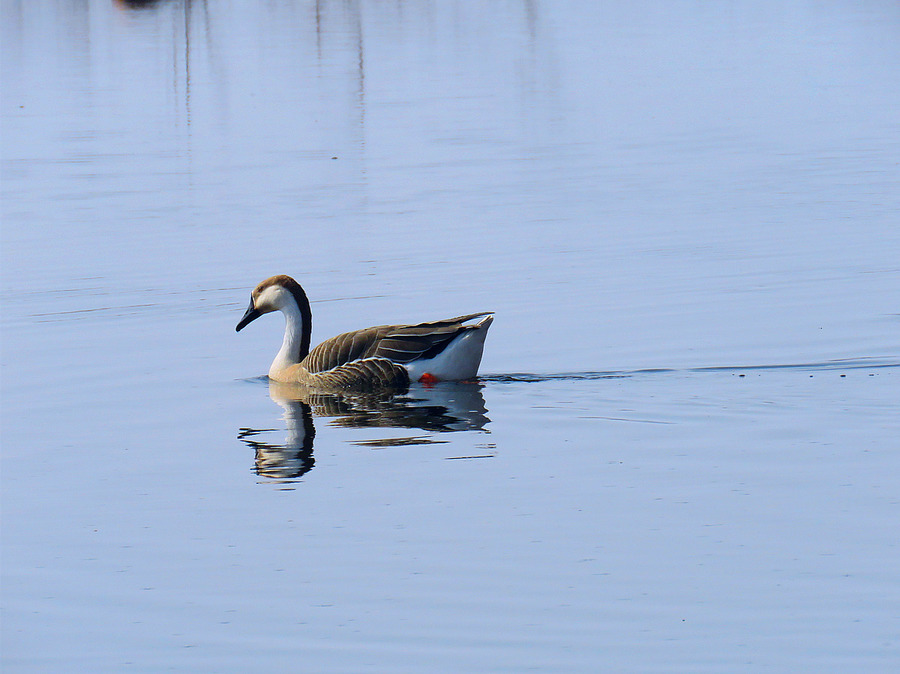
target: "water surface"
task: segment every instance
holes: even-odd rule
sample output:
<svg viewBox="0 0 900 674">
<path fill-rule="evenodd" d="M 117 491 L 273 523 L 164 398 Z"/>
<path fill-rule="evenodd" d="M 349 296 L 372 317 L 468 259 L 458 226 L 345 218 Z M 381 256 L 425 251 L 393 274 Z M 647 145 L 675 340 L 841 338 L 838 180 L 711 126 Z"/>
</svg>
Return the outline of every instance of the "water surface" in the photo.
<svg viewBox="0 0 900 674">
<path fill-rule="evenodd" d="M 894 3 L 317 2 L 2 2 L 2 658 L 4 671 L 389 671 L 894 672 L 900 663 L 900 552 L 897 545 L 900 415 L 900 158 L 899 11 Z M 251 287 L 276 272 L 295 275 L 313 300 L 314 340 L 368 325 L 495 310 L 479 383 L 415 386 L 403 396 L 313 396 L 271 385 L 262 377 L 280 342 L 281 321 L 271 316 L 234 335 Z"/>
</svg>

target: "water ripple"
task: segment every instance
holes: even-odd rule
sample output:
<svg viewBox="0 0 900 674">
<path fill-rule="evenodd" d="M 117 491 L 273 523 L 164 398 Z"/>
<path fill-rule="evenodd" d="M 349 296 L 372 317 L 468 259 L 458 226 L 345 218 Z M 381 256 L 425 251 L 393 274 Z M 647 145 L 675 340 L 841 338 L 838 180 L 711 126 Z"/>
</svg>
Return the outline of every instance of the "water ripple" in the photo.
<svg viewBox="0 0 900 674">
<path fill-rule="evenodd" d="M 647 368 L 627 370 L 594 371 L 540 374 L 528 373 L 491 374 L 480 376 L 479 380 L 483 382 L 510 383 L 533 383 L 553 381 L 565 381 L 596 380 L 622 378 L 653 374 L 728 372 L 737 373 L 793 370 L 806 372 L 896 368 L 900 367 L 900 360 L 891 358 L 861 357 L 809 363 L 710 366 L 690 368 Z"/>
</svg>

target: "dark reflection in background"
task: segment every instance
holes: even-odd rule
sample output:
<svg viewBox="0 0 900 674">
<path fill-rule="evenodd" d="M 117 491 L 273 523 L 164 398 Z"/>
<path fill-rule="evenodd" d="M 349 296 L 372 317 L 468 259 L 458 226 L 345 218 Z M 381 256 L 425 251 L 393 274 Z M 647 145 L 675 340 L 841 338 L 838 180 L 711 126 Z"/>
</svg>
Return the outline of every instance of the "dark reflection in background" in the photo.
<svg viewBox="0 0 900 674">
<path fill-rule="evenodd" d="M 534 3 L 508 3 L 486 8 L 461 1 L 384 3 L 377 0 L 290 1 L 228 4 L 199 0 L 115 1 L 107 3 L 4 3 L 2 27 L 4 94 L 17 128 L 4 139 L 6 155 L 21 159 L 16 168 L 42 170 L 41 189 L 32 209 L 46 211 L 45 191 L 69 188 L 48 181 L 42 160 L 54 162 L 55 177 L 80 181 L 85 173 L 103 175 L 96 193 L 120 199 L 140 217 L 157 209 L 208 224 L 216 219 L 247 224 L 265 211 L 272 222 L 349 216 L 358 224 L 361 212 L 372 222 L 395 210 L 408 213 L 408 200 L 437 188 L 447 171 L 479 171 L 499 158 L 538 155 L 557 134 L 549 129 L 558 118 L 553 44 Z M 421 181 L 402 181 L 402 193 L 385 209 L 385 181 L 412 165 Z M 126 199 L 134 172 L 145 178 L 141 197 L 169 190 L 168 201 Z M 56 54 L 57 66 L 44 75 L 42 69 L 48 53 Z M 516 173 L 503 171 L 500 187 L 515 186 Z M 44 114 L 57 117 L 51 130 L 43 125 Z M 46 146 L 35 148 L 32 136 L 45 136 Z M 82 184 L 71 186 L 79 199 L 87 195 Z M 461 121 L 447 114 L 459 108 L 466 117 Z M 266 209 L 257 202 L 263 193 L 269 195 Z M 96 224 L 94 215 L 84 218 L 88 227 Z"/>
<path fill-rule="evenodd" d="M 115 0 L 116 4 L 128 9 L 148 9 L 162 2 L 170 2 L 173 0 Z M 181 0 L 185 6 L 190 6 L 192 0 Z"/>
<path fill-rule="evenodd" d="M 482 393 L 483 385 L 476 383 L 445 383 L 431 388 L 417 387 L 403 394 L 326 394 L 313 391 L 302 386 L 269 382 L 270 398 L 283 408 L 287 434 L 283 443 L 262 440 L 267 434 L 279 432 L 273 428 L 257 429 L 246 427 L 239 429 L 238 439 L 254 450 L 254 470 L 257 475 L 279 481 L 289 482 L 301 477 L 314 467 L 313 446 L 316 433 L 313 417 L 328 419 L 331 425 L 347 428 L 391 428 L 420 430 L 430 434 L 464 431 L 486 431 L 485 426 L 490 422 Z M 434 444 L 442 441 L 427 436 L 405 436 L 401 437 L 362 440 L 354 444 L 372 447 L 383 447 Z"/>
<path fill-rule="evenodd" d="M 313 3 L 271 2 L 260 8 L 267 18 L 260 26 L 264 30 L 269 27 L 268 39 L 275 45 L 315 43 L 315 50 L 308 52 L 296 46 L 294 56 L 301 58 L 294 65 L 298 73 L 308 66 L 306 56 L 315 54 L 316 77 L 326 77 L 334 81 L 349 77 L 353 82 L 353 91 L 346 92 L 347 109 L 361 132 L 355 141 L 364 145 L 367 101 L 367 34 L 375 24 L 395 26 L 392 32 L 397 36 L 408 30 L 423 34 L 433 31 L 442 9 L 431 3 L 384 3 L 359 0 L 317 0 Z M 115 4 L 124 11 L 138 15 L 153 16 L 154 12 L 164 19 L 168 12 L 172 17 L 171 40 L 173 51 L 173 89 L 179 96 L 189 123 L 191 115 L 192 71 L 201 64 L 194 61 L 200 59 L 222 86 L 234 65 L 227 62 L 219 43 L 228 44 L 232 40 L 221 14 L 225 7 L 203 0 L 115 0 Z M 516 76 L 522 78 L 522 94 L 533 94 L 535 73 L 538 68 L 539 13 L 537 3 L 532 0 L 525 0 L 505 8 L 505 31 L 511 22 L 519 34 L 515 40 L 524 47 Z M 462 2 L 447 4 L 458 21 L 451 32 L 456 33 L 460 48 L 468 49 L 466 32 L 478 35 L 481 30 L 477 24 L 470 25 L 463 19 L 476 9 Z M 498 68 L 497 64 L 486 62 L 484 68 Z M 284 81 L 286 86 L 296 86 L 297 82 Z"/>
</svg>

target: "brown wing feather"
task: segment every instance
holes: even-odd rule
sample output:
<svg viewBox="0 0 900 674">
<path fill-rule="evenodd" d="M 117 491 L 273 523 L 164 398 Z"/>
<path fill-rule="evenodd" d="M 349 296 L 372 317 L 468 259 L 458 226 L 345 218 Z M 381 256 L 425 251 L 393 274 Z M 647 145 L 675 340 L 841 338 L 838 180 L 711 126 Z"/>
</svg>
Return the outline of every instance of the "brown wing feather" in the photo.
<svg viewBox="0 0 900 674">
<path fill-rule="evenodd" d="M 379 326 L 348 332 L 326 340 L 314 348 L 301 364 L 312 374 L 322 373 L 369 358 L 386 359 L 395 363 L 408 363 L 429 352 L 439 351 L 460 332 L 472 327 L 463 325 L 467 321 L 492 313 L 482 312 L 442 320 L 410 325 L 397 325 Z"/>
<path fill-rule="evenodd" d="M 379 341 L 374 355 L 388 358 L 396 362 L 407 363 L 422 357 L 438 353 L 461 332 L 473 328 L 462 323 L 486 315 L 492 312 L 481 312 L 442 320 L 412 325 L 396 326 Z"/>
<path fill-rule="evenodd" d="M 313 349 L 302 363 L 312 373 L 323 372 L 359 359 L 373 355 L 376 345 L 388 326 L 381 326 L 344 333 L 324 341 Z"/>
<path fill-rule="evenodd" d="M 433 332 L 421 335 L 412 334 L 388 335 L 379 342 L 375 355 L 391 359 L 396 362 L 407 363 L 421 357 L 432 349 L 439 349 L 453 339 L 462 328 L 456 328 L 451 331 Z"/>
<path fill-rule="evenodd" d="M 343 389 L 366 390 L 378 390 L 386 388 L 405 388 L 409 383 L 409 377 L 405 368 L 384 358 L 364 358 L 332 368 L 324 372 L 313 373 L 309 375 L 311 384 L 319 388 L 334 390 Z"/>
</svg>

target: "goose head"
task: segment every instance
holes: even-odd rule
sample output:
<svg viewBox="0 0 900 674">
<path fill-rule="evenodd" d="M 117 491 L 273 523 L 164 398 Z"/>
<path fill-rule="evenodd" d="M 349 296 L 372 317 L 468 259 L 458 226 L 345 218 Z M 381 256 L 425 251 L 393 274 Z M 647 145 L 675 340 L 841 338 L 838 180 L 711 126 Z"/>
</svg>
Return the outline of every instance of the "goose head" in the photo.
<svg viewBox="0 0 900 674">
<path fill-rule="evenodd" d="M 297 310 L 297 290 L 299 286 L 295 280 L 285 275 L 279 275 L 268 278 L 257 285 L 252 292 L 249 306 L 236 327 L 238 332 L 251 322 L 269 312 Z"/>
</svg>

